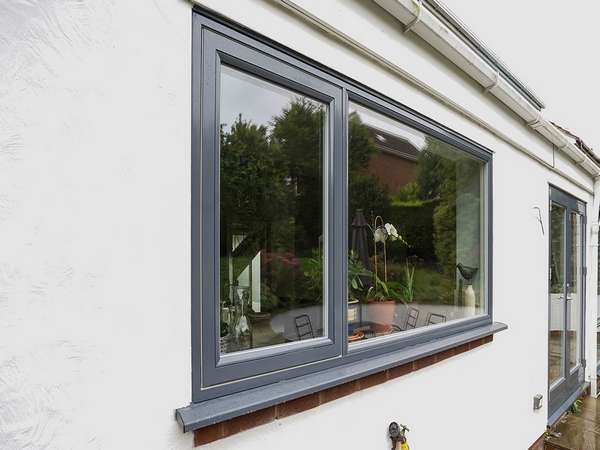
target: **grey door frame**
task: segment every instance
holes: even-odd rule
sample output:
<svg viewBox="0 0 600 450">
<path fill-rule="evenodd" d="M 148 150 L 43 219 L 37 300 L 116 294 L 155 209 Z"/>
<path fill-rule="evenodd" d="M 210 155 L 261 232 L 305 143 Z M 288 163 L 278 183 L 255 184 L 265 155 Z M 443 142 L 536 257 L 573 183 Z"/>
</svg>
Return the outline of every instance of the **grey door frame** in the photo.
<svg viewBox="0 0 600 450">
<path fill-rule="evenodd" d="M 563 252 L 564 256 L 563 295 L 565 299 L 563 307 L 563 340 L 562 344 L 564 349 L 563 360 L 563 377 L 551 387 L 548 379 L 548 413 L 549 423 L 554 422 L 570 405 L 571 400 L 580 390 L 584 382 L 585 358 L 585 323 L 586 273 L 585 263 L 586 259 L 585 248 L 586 237 L 585 233 L 586 227 L 586 204 L 570 194 L 550 184 L 549 209 L 555 204 L 565 209 L 565 216 L 563 224 L 565 240 Z M 581 283 L 579 287 L 581 302 L 579 325 L 580 332 L 578 338 L 580 343 L 579 348 L 579 362 L 573 369 L 569 369 L 570 350 L 567 344 L 567 338 L 569 318 L 568 295 L 569 275 L 572 270 L 571 254 L 572 246 L 572 230 L 570 226 L 570 213 L 575 213 L 581 215 L 580 232 L 581 260 L 579 261 L 581 278 Z M 552 234 L 551 219 L 549 214 L 548 238 L 549 250 L 548 264 L 550 268 Z M 550 288 L 548 298 L 548 336 L 550 331 L 551 321 L 551 315 Z M 548 352 L 550 352 L 550 343 L 548 339 Z"/>
</svg>

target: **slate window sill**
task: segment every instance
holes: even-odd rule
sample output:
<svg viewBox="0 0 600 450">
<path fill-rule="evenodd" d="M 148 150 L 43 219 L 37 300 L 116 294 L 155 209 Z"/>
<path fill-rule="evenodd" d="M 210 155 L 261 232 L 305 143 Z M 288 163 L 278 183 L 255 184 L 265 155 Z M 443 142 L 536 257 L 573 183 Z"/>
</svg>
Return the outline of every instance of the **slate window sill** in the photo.
<svg viewBox="0 0 600 450">
<path fill-rule="evenodd" d="M 372 386 L 425 367 L 491 341 L 494 333 L 507 329 L 507 325 L 499 322 L 494 323 L 382 355 L 315 373 L 287 380 L 238 393 L 189 405 L 176 410 L 176 418 L 186 432 L 204 428 L 252 413 L 260 415 L 252 424 L 232 423 L 228 431 L 220 427 L 210 430 L 215 436 L 214 440 L 251 427 L 310 408 L 358 390 Z M 290 401 L 304 398 L 302 405 Z M 319 398 L 309 396 L 316 393 L 320 393 Z M 281 408 L 271 408 L 279 404 Z"/>
</svg>

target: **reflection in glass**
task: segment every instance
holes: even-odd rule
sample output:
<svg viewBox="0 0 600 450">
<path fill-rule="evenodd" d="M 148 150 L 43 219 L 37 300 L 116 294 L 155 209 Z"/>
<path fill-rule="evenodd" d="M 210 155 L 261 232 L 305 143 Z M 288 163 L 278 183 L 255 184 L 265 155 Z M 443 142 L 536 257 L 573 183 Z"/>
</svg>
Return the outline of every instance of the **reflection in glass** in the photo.
<svg viewBox="0 0 600 450">
<path fill-rule="evenodd" d="M 483 239 L 483 163 L 452 146 L 357 104 L 351 104 L 349 114 L 349 153 L 348 174 L 349 194 L 348 335 L 351 342 L 485 314 Z"/>
<path fill-rule="evenodd" d="M 564 368 L 563 364 L 565 352 L 564 343 L 564 316 L 565 260 L 565 224 L 566 214 L 564 208 L 556 204 L 552 203 L 550 213 L 550 237 L 551 241 L 550 256 L 550 316 L 549 339 L 549 383 L 552 384 L 561 379 L 564 374 Z"/>
<path fill-rule="evenodd" d="M 581 328 L 581 317 L 582 299 L 580 286 L 581 274 L 580 262 L 582 259 L 581 236 L 581 215 L 572 212 L 570 215 L 571 239 L 571 248 L 570 255 L 571 261 L 569 277 L 569 283 L 567 287 L 567 314 L 568 322 L 567 341 L 567 346 L 569 350 L 569 369 L 572 369 L 579 364 L 581 353 L 580 349 L 581 341 L 580 326 Z"/>
<path fill-rule="evenodd" d="M 220 319 L 221 353 L 227 353 L 324 336 L 324 187 L 323 179 L 327 134 L 327 107 L 319 102 L 226 66 L 221 66 L 220 121 Z"/>
</svg>

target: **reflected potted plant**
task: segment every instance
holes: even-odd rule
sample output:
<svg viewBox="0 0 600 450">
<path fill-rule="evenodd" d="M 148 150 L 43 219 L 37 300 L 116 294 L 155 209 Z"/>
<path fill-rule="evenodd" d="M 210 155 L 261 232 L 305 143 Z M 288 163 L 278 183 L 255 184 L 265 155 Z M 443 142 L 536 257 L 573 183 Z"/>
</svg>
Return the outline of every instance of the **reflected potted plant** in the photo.
<svg viewBox="0 0 600 450">
<path fill-rule="evenodd" d="M 358 335 L 353 334 L 355 327 L 361 324 L 362 317 L 362 312 L 360 300 L 365 298 L 366 281 L 372 278 L 372 272 L 366 268 L 354 250 L 351 250 L 348 255 L 348 300 L 347 311 L 348 333 L 351 339 L 359 340 Z"/>
<path fill-rule="evenodd" d="M 415 294 L 414 289 L 414 283 L 415 265 L 409 264 L 408 259 L 405 261 L 404 274 L 405 282 L 400 285 L 400 293 L 403 299 L 407 303 L 412 303 L 414 299 Z"/>
<path fill-rule="evenodd" d="M 374 285 L 370 287 L 367 293 L 367 300 L 370 304 L 369 309 L 369 318 L 372 323 L 373 321 L 372 329 L 377 333 L 389 332 L 391 327 L 395 313 L 395 308 L 396 300 L 391 298 L 390 291 L 386 283 L 376 276 L 374 278 Z"/>
<path fill-rule="evenodd" d="M 373 234 L 374 248 L 374 265 L 373 284 L 369 289 L 367 293 L 367 301 L 373 302 L 369 308 L 369 316 L 374 323 L 373 328 L 376 333 L 380 333 L 389 332 L 394 319 L 396 299 L 398 296 L 391 292 L 387 284 L 387 241 L 399 241 L 404 244 L 408 245 L 392 223 L 384 223 L 382 216 L 377 216 L 374 221 L 373 226 L 371 230 Z M 384 278 L 382 281 L 379 276 L 378 257 L 378 243 L 383 247 L 383 272 Z"/>
<path fill-rule="evenodd" d="M 311 299 L 319 303 L 322 303 L 323 293 L 323 279 L 324 261 L 319 249 L 312 249 L 312 256 L 303 261 L 302 266 L 302 271 L 307 284 L 306 289 Z"/>
<path fill-rule="evenodd" d="M 349 301 L 357 302 L 361 293 L 365 288 L 365 281 L 373 276 L 372 272 L 366 268 L 360 260 L 356 252 L 351 250 L 348 256 L 348 267 Z"/>
</svg>

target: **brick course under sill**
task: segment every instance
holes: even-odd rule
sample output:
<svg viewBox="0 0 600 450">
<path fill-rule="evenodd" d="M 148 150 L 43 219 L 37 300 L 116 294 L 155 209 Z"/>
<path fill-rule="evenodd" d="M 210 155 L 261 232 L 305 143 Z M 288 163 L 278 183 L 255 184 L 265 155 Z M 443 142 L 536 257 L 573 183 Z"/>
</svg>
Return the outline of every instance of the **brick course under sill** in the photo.
<svg viewBox="0 0 600 450">
<path fill-rule="evenodd" d="M 186 431 L 194 431 L 194 441 L 196 446 L 205 444 L 275 420 L 314 408 L 320 405 L 385 382 L 431 365 L 493 341 L 493 334 L 507 328 L 506 324 L 494 323 L 472 330 L 424 344 L 356 363 L 278 383 L 273 386 L 267 386 L 217 399 L 191 405 L 177 410 L 176 417 Z"/>
</svg>

